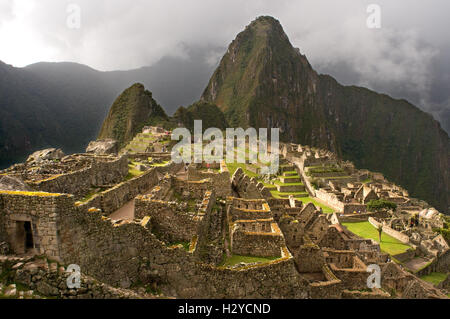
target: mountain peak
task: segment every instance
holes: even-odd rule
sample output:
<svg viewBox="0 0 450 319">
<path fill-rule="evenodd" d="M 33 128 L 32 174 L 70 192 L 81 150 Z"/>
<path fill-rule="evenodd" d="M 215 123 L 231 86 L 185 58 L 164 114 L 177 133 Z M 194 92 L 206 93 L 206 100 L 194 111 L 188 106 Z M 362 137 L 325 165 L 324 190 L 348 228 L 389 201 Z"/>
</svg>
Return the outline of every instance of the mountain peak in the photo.
<svg viewBox="0 0 450 319">
<path fill-rule="evenodd" d="M 266 86 L 270 86 L 270 91 L 275 88 L 277 90 L 283 88 L 285 94 L 289 90 L 300 89 L 291 87 L 294 83 L 290 80 L 302 76 L 301 86 L 313 85 L 314 79 L 317 75 L 312 69 L 307 59 L 303 56 L 292 46 L 279 21 L 269 16 L 261 16 L 253 21 L 233 40 L 210 81 L 202 96 L 202 100 L 216 104 L 225 114 L 229 123 L 237 127 L 247 127 L 259 121 L 251 115 L 258 107 L 260 114 L 265 104 L 271 104 L 270 108 L 276 107 L 280 100 L 272 101 L 267 99 Z M 269 116 L 266 127 L 274 125 Z M 312 90 L 311 86 L 304 90 Z"/>
<path fill-rule="evenodd" d="M 135 83 L 121 94 L 119 96 L 112 105 L 108 115 L 105 120 L 99 135 L 99 139 L 110 138 L 116 139 L 119 143 L 119 146 L 123 146 L 128 142 L 147 125 L 160 124 L 168 120 L 168 117 L 160 105 L 154 100 L 150 91 L 146 90 L 143 84 L 139 83 Z"/>
<path fill-rule="evenodd" d="M 364 88 L 343 86 L 329 76 L 318 75 L 312 68 L 305 56 L 292 46 L 280 23 L 272 17 L 262 16 L 251 22 L 232 42 L 210 80 L 202 96 L 203 101 L 217 105 L 224 114 L 228 123 L 233 127 L 279 128 L 281 141 L 298 143 L 328 149 L 353 162 L 358 166 L 385 173 L 386 177 L 407 188 L 415 196 L 425 199 L 440 209 L 446 210 L 450 201 L 448 194 L 449 180 L 449 148 L 448 137 L 431 117 L 405 101 L 399 101 Z M 421 154 L 439 154 L 427 158 Z M 428 127 L 422 131 L 417 127 Z"/>
</svg>

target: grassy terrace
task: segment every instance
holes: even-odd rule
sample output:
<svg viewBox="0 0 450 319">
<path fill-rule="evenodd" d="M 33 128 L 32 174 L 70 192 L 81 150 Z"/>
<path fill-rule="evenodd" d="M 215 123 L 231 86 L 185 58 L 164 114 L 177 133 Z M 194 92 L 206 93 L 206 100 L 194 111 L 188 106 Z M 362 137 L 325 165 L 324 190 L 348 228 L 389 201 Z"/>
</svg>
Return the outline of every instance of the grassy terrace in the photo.
<svg viewBox="0 0 450 319">
<path fill-rule="evenodd" d="M 245 171 L 243 172 L 250 177 L 254 177 L 263 182 L 263 185 L 270 190 L 273 197 L 276 198 L 287 198 L 291 195 L 293 195 L 295 199 L 302 201 L 304 204 L 313 203 L 316 207 L 321 208 L 324 213 L 332 213 L 335 211 L 333 209 L 317 201 L 313 198 L 311 198 L 307 192 L 279 192 L 276 187 L 276 185 L 304 185 L 300 182 L 290 183 L 283 183 L 277 178 L 273 180 L 273 184 L 264 182 L 261 180 L 261 176 L 255 173 L 248 170 L 247 166 L 253 164 L 233 163 L 226 163 L 231 176 L 232 176 L 239 166 Z M 296 170 L 291 171 L 285 171 L 284 174 L 289 176 L 283 176 L 286 178 L 300 178 Z M 286 164 L 282 165 L 279 167 L 287 167 L 292 165 Z"/>
<path fill-rule="evenodd" d="M 435 286 L 437 285 L 446 279 L 448 275 L 445 273 L 433 272 L 429 274 L 421 277 L 420 277 L 421 279 L 430 283 L 434 285 Z"/>
<path fill-rule="evenodd" d="M 226 164 L 231 177 L 240 166 L 244 171 L 244 173 L 250 177 L 254 177 L 257 178 L 261 176 L 257 174 L 248 170 L 246 167 L 251 164 L 238 163 L 234 162 L 232 163 L 226 163 Z"/>
<path fill-rule="evenodd" d="M 282 185 L 293 186 L 297 185 L 301 186 L 299 185 L 305 185 L 301 182 L 292 182 L 284 183 L 279 180 L 275 180 L 274 183 L 274 184 L 284 186 Z M 298 178 L 298 176 L 297 176 L 293 176 L 291 177 Z"/>
<path fill-rule="evenodd" d="M 379 238 L 377 229 L 373 226 L 367 221 L 366 222 L 344 223 L 342 224 L 348 228 L 348 230 L 359 236 L 363 238 L 372 239 L 379 243 Z M 411 247 L 388 235 L 383 232 L 381 237 L 381 241 L 380 246 L 381 250 L 391 255 L 395 255 L 403 253 L 407 251 Z"/>
<path fill-rule="evenodd" d="M 161 163 L 156 164 L 152 164 L 149 166 L 154 167 L 163 167 L 169 164 L 171 162 L 169 161 L 164 161 Z"/>
<path fill-rule="evenodd" d="M 126 182 L 127 181 L 135 177 L 142 175 L 145 172 L 140 171 L 135 167 L 136 165 L 136 163 L 132 162 L 134 163 L 128 164 L 129 169 L 129 173 L 128 174 L 125 178 Z"/>
<path fill-rule="evenodd" d="M 308 197 L 310 195 L 306 192 L 280 192 L 275 189 L 271 189 L 269 188 L 273 197 L 278 198 L 287 198 L 290 196 L 288 195 L 293 195 L 295 199 L 303 200 L 304 197 Z"/>
<path fill-rule="evenodd" d="M 335 210 L 325 205 L 311 197 L 306 197 L 304 198 L 299 198 L 305 205 L 309 203 L 313 203 L 315 206 L 319 208 L 319 207 L 322 208 L 323 213 L 330 214 L 332 214 Z"/>
<path fill-rule="evenodd" d="M 230 267 L 240 263 L 266 263 L 278 259 L 278 257 L 266 257 L 268 258 L 262 257 L 245 256 L 237 255 L 232 255 L 224 260 L 224 262 L 220 265 L 226 267 Z"/>
</svg>

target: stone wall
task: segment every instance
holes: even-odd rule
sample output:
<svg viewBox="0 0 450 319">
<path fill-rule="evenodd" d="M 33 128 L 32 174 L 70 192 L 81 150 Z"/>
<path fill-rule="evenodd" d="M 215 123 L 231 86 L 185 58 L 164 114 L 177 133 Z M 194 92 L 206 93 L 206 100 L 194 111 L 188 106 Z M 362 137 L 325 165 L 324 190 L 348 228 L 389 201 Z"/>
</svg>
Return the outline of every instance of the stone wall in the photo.
<svg viewBox="0 0 450 319">
<path fill-rule="evenodd" d="M 221 205 L 214 205 L 204 213 L 206 214 L 200 222 L 198 229 L 198 236 L 197 245 L 194 254 L 200 261 L 208 264 L 217 265 L 221 263 L 223 259 L 225 248 L 225 242 L 224 240 L 226 223 L 225 222 L 225 208 Z"/>
<path fill-rule="evenodd" d="M 103 219 L 97 212 L 88 212 L 82 209 L 67 210 L 61 217 L 62 258 L 66 264 L 73 263 L 79 264 L 83 272 L 109 284 L 126 288 L 138 282 L 142 284 L 154 284 L 164 295 L 182 298 L 308 298 L 308 287 L 295 270 L 292 259 L 285 260 L 264 265 L 242 269 L 219 268 L 195 262 L 195 256 L 181 248 L 170 249 L 162 242 L 157 239 L 147 228 L 135 223 L 128 223 L 118 226 L 113 225 L 108 219 Z"/>
<path fill-rule="evenodd" d="M 58 224 L 58 217 L 61 212 L 65 210 L 70 210 L 73 203 L 73 198 L 71 195 L 36 192 L 6 191 L 0 191 L 0 200 L 1 204 L 0 215 L 2 215 L 2 222 L 5 229 L 7 240 L 10 244 L 13 252 L 17 254 L 21 254 L 25 252 L 26 236 L 24 222 L 30 223 L 31 229 L 33 247 L 28 248 L 33 249 L 39 254 L 44 254 L 55 259 L 59 259 Z"/>
<path fill-rule="evenodd" d="M 43 259 L 8 257 L 4 257 L 0 256 L 0 268 L 9 273 L 7 279 L 28 288 L 42 296 L 53 298 L 70 299 L 137 299 L 141 297 L 138 294 L 130 290 L 114 288 L 106 284 L 99 282 L 91 277 L 81 274 L 80 279 L 80 288 L 76 289 L 69 289 L 67 286 L 67 281 L 70 274 L 65 267 L 54 262 L 50 262 L 44 258 Z"/>
<path fill-rule="evenodd" d="M 148 158 L 157 158 L 164 161 L 170 161 L 171 159 L 171 153 L 153 152 L 149 152 L 147 153 L 141 153 L 127 154 L 130 159 L 140 161 L 148 161 Z"/>
<path fill-rule="evenodd" d="M 409 242 L 409 238 L 408 236 L 397 231 L 384 224 L 383 227 L 383 232 L 388 235 L 402 242 L 403 243 L 408 244 Z M 378 228 L 381 223 L 377 222 L 374 218 L 370 217 L 369 216 L 368 221 L 376 228 Z"/>
<path fill-rule="evenodd" d="M 381 211 L 377 212 L 368 212 L 359 214 L 355 214 L 341 215 L 338 218 L 340 223 L 347 222 L 352 222 L 367 221 L 369 217 L 378 218 L 387 218 L 390 216 L 389 212 L 385 211 Z"/>
<path fill-rule="evenodd" d="M 249 209 L 239 208 L 232 206 L 231 205 L 228 209 L 229 215 L 232 221 L 239 220 L 248 220 L 263 219 L 267 219 L 272 217 L 271 212 L 270 210 L 258 209 Z"/>
<path fill-rule="evenodd" d="M 324 264 L 321 270 L 325 277 L 325 281 L 320 282 L 316 282 L 310 283 L 310 294 L 311 298 L 316 299 L 335 299 L 341 297 L 342 289 L 342 281 L 337 278 L 332 272 L 328 266 Z"/>
<path fill-rule="evenodd" d="M 450 250 L 448 250 L 443 253 L 435 258 L 433 260 L 428 266 L 423 269 L 422 269 L 415 273 L 418 277 L 419 277 L 430 274 L 430 273 L 435 272 L 449 273 L 450 267 Z"/>
<path fill-rule="evenodd" d="M 300 273 L 310 273 L 321 272 L 322 268 L 325 263 L 325 259 L 321 250 L 319 246 L 313 244 L 310 242 L 302 245 L 295 251 L 293 252 L 297 267 Z"/>
<path fill-rule="evenodd" d="M 210 190 L 213 182 L 209 179 L 198 181 L 188 181 L 177 179 L 176 178 L 172 180 L 172 186 L 175 192 L 182 195 L 183 197 L 190 198 L 202 198 L 206 191 Z"/>
<path fill-rule="evenodd" d="M 331 270 L 342 282 L 343 288 L 352 290 L 363 289 L 367 288 L 367 280 L 370 274 L 366 270 L 366 268 L 364 264 L 356 268 L 354 264 L 352 268 L 341 268 L 332 263 L 329 266 Z M 356 256 L 353 258 L 357 258 Z"/>
<path fill-rule="evenodd" d="M 270 257 L 281 257 L 281 247 L 285 247 L 284 237 L 279 233 L 273 232 L 269 233 L 263 232 L 249 232 L 237 230 L 231 233 L 232 248 L 231 246 L 233 254 L 247 256 Z"/>
<path fill-rule="evenodd" d="M 255 178 L 251 178 L 245 174 L 242 168 L 238 168 L 234 173 L 231 179 L 232 186 L 232 190 L 233 190 L 238 194 L 240 198 L 255 199 L 260 199 L 272 197 L 270 192 L 263 184 L 258 182 Z"/>
<path fill-rule="evenodd" d="M 315 191 L 315 196 L 325 203 L 328 206 L 340 212 L 344 211 L 344 203 L 343 203 L 332 193 L 327 192 L 323 189 L 319 189 Z"/>
<path fill-rule="evenodd" d="M 346 214 L 350 214 L 356 212 L 359 214 L 361 214 L 365 213 L 367 208 L 366 205 L 357 203 L 344 203 L 343 209 L 343 213 Z"/>
<path fill-rule="evenodd" d="M 286 159 L 287 159 L 296 166 L 296 169 L 299 174 L 299 177 L 300 175 L 305 186 L 306 191 L 312 196 L 315 196 L 315 190 L 313 186 L 311 184 L 304 171 L 304 157 L 291 156 L 287 156 Z"/>
<path fill-rule="evenodd" d="M 83 206 L 88 208 L 93 207 L 100 208 L 104 214 L 108 215 L 120 208 L 128 202 L 134 199 L 137 195 L 146 193 L 159 182 L 158 174 L 171 173 L 175 173 L 181 168 L 179 164 L 172 163 L 163 167 L 157 167 L 153 168 L 139 176 L 133 178 L 127 181 L 124 181 L 106 190 L 95 195 L 88 201 L 84 203 L 77 203 L 77 205 Z"/>
<path fill-rule="evenodd" d="M 138 196 L 135 200 L 135 218 L 141 219 L 147 216 L 151 216 L 151 227 L 152 231 L 159 239 L 169 243 L 178 242 L 189 242 L 197 233 L 199 223 L 201 219 L 196 218 L 198 214 L 185 212 L 184 209 L 179 209 L 177 202 L 168 202 L 157 200 L 148 199 L 144 196 Z"/>
<path fill-rule="evenodd" d="M 76 171 L 65 174 L 58 175 L 50 178 L 35 182 L 29 182 L 28 185 L 32 188 L 41 191 L 53 193 L 66 193 L 81 196 L 88 192 L 93 186 L 100 186 L 113 184 L 122 181 L 128 173 L 128 156 L 123 156 L 119 158 L 113 158 L 104 156 L 84 155 L 91 159 L 91 164 L 89 167 Z"/>
<path fill-rule="evenodd" d="M 215 192 L 217 197 L 225 198 L 232 195 L 231 182 L 230 176 L 228 171 L 218 172 L 210 172 L 198 169 L 191 164 L 188 168 L 188 180 L 193 181 L 197 181 L 206 179 L 210 179 L 212 188 Z M 221 164 L 217 163 L 215 164 L 218 166 Z"/>
</svg>

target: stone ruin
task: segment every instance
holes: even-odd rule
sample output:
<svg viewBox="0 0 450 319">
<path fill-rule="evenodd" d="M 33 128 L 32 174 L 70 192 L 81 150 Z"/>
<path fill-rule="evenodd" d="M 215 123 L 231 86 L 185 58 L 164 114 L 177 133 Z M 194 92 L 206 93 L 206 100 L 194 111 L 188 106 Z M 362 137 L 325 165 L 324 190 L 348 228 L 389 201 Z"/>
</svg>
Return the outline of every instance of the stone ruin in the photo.
<svg viewBox="0 0 450 319">
<path fill-rule="evenodd" d="M 90 153 L 98 155 L 117 155 L 119 151 L 118 143 L 116 140 L 112 139 L 100 139 L 102 140 L 91 141 L 86 149 L 86 153 Z"/>
<path fill-rule="evenodd" d="M 100 155 L 93 145 L 93 153 L 64 156 L 55 150 L 34 155 L 33 159 L 0 172 L 0 241 L 0 251 L 11 255 L 0 258 L 2 268 L 9 269 L 16 282 L 23 284 L 46 296 L 92 298 L 151 298 L 155 295 L 182 298 L 392 298 L 445 298 L 441 290 L 426 284 L 388 259 L 377 243 L 354 235 L 341 225 L 337 214 L 325 215 L 312 204 L 305 204 L 293 198 L 274 199 L 264 185 L 238 168 L 231 178 L 223 163 L 212 165 L 200 164 L 192 165 L 184 172 L 185 165 L 172 163 L 162 166 L 146 167 L 140 175 L 129 178 L 129 156 Z M 284 151 L 298 168 L 296 156 L 303 156 L 309 163 L 339 163 L 333 154 L 316 149 L 290 144 Z M 59 288 L 67 276 L 66 269 L 52 261 L 63 265 L 76 264 L 80 266 L 84 285 L 82 291 Z M 381 289 L 366 289 L 367 267 L 372 263 L 380 264 L 384 275 Z M 266 258 L 266 262 L 244 263 L 228 266 L 223 263 L 232 255 Z M 373 186 L 362 198 L 363 203 L 370 196 L 378 195 L 386 189 Z M 116 218 L 114 214 L 125 207 L 131 207 L 132 217 Z M 91 196 L 85 196 L 94 188 L 102 189 Z M 42 281 L 28 274 L 38 272 Z M 352 170 L 350 163 L 342 163 L 348 170 Z M 437 262 L 433 269 L 446 266 Z M 339 187 L 337 182 L 332 191 L 338 192 Z M 443 243 L 437 239 L 432 247 Z M 426 220 L 428 212 L 420 217 Z M 36 255 L 46 256 L 43 261 Z M 300 166 L 303 179 L 305 174 Z"/>
</svg>

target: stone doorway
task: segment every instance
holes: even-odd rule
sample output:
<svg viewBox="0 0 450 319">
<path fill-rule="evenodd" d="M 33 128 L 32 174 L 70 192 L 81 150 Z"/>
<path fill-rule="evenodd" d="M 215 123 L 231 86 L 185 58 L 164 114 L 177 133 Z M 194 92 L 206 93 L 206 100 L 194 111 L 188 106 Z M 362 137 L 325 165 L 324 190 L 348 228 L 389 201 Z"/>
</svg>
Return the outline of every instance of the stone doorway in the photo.
<svg viewBox="0 0 450 319">
<path fill-rule="evenodd" d="M 17 254 L 23 254 L 29 252 L 34 249 L 34 240 L 32 226 L 30 221 L 16 221 L 16 234 L 14 242 L 12 243 L 15 250 Z"/>
<path fill-rule="evenodd" d="M 33 235 L 32 231 L 31 222 L 27 221 L 24 222 L 25 236 L 25 251 L 29 250 L 34 248 L 34 244 Z"/>
</svg>

